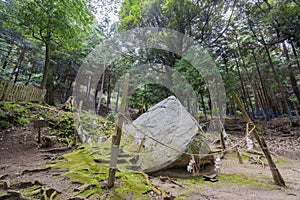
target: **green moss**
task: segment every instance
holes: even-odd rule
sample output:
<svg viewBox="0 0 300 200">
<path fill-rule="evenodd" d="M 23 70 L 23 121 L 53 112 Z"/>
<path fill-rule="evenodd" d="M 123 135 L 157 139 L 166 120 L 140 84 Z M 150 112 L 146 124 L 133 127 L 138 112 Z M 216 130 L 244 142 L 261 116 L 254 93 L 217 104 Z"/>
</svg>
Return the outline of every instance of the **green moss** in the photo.
<svg viewBox="0 0 300 200">
<path fill-rule="evenodd" d="M 40 198 L 41 196 L 41 186 L 39 185 L 34 185 L 34 186 L 26 188 L 27 189 L 24 189 L 21 191 L 24 196 L 24 197 L 35 198 Z"/>
<path fill-rule="evenodd" d="M 123 199 L 127 197 L 127 192 L 132 193 L 133 197 L 133 199 L 145 199 L 147 196 L 147 194 L 142 194 L 144 193 L 150 189 L 146 183 L 146 182 L 141 174 L 137 173 L 130 172 L 128 171 L 123 171 L 125 172 L 118 173 L 119 178 L 120 176 L 120 181 L 125 184 L 123 185 L 117 185 L 114 189 L 114 190 L 118 195 L 120 197 Z"/>
<path fill-rule="evenodd" d="M 283 164 L 289 164 L 290 162 L 290 161 L 281 157 L 278 157 L 277 163 L 280 165 Z"/>
<path fill-rule="evenodd" d="M 212 187 L 219 187 L 230 186 L 243 185 L 248 186 L 252 188 L 276 189 L 280 188 L 279 187 L 270 183 L 272 182 L 271 178 L 254 176 L 250 177 L 242 174 L 221 174 L 217 176 L 218 182 L 213 183 L 213 182 L 206 181 L 202 178 L 181 179 L 179 180 L 181 181 L 192 190 L 202 185 L 208 185 Z"/>
<path fill-rule="evenodd" d="M 253 177 L 249 177 L 245 175 L 237 174 L 223 174 L 219 176 L 220 182 L 224 182 L 230 185 L 246 185 L 251 187 L 252 188 L 257 188 L 274 189 L 278 189 L 279 187 L 272 184 L 269 182 L 272 182 L 271 178 L 257 177 L 251 176 Z"/>
<path fill-rule="evenodd" d="M 107 197 L 107 190 L 102 188 L 100 182 L 106 181 L 108 177 L 109 164 L 105 164 L 99 163 L 94 162 L 94 158 L 99 158 L 109 160 L 109 158 L 105 149 L 110 145 L 108 141 L 102 144 L 101 152 L 103 151 L 101 154 L 97 153 L 91 153 L 94 151 L 92 149 L 86 146 L 74 152 L 64 155 L 63 159 L 56 161 L 58 162 L 51 167 L 69 170 L 63 175 L 74 181 L 84 184 L 81 188 L 89 184 L 94 184 L 95 186 L 83 192 L 77 192 L 73 194 L 76 196 L 81 196 L 86 197 L 92 195 L 96 195 L 105 196 L 109 199 L 124 199 L 128 196 L 128 192 L 133 194 L 133 199 L 147 199 L 147 195 L 146 192 L 151 189 L 147 185 L 142 175 L 138 173 L 135 173 L 124 168 L 124 165 L 118 165 L 118 167 L 121 171 L 116 173 L 116 184 Z"/>
<path fill-rule="evenodd" d="M 92 177 L 88 174 L 87 174 L 80 172 L 68 172 L 70 173 L 66 173 L 65 176 L 69 177 L 72 181 L 81 182 L 79 183 L 88 184 L 97 184 L 99 180 L 98 178 L 98 180 L 94 177 Z"/>
</svg>

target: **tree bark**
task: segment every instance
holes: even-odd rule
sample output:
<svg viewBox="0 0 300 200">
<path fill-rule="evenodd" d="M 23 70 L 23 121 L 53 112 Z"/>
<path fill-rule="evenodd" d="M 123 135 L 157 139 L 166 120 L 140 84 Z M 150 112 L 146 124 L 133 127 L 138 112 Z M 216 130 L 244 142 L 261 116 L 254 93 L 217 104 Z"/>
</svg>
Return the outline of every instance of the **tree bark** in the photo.
<svg viewBox="0 0 300 200">
<path fill-rule="evenodd" d="M 54 79 L 53 81 L 54 73 L 54 63 L 50 63 L 48 70 L 48 72 L 46 80 L 47 80 L 46 83 L 46 90 L 47 88 L 45 99 L 47 104 L 48 103 L 50 105 L 54 105 Z"/>
<path fill-rule="evenodd" d="M 266 44 L 263 36 L 261 32 L 260 33 L 261 37 L 263 41 L 263 45 L 266 51 L 269 64 L 269 65 L 271 68 L 274 78 L 275 81 L 279 89 L 279 91 L 281 94 L 283 102 L 283 111 L 289 115 L 290 121 L 292 121 L 292 118 L 288 104 L 287 99 L 281 84 L 280 83 L 277 73 L 275 69 L 273 61 L 270 54 L 269 49 Z"/>
<path fill-rule="evenodd" d="M 292 40 L 291 45 L 292 49 L 296 62 L 298 69 L 299 71 L 300 69 L 300 63 L 299 62 L 297 53 L 293 42 Z"/>
<path fill-rule="evenodd" d="M 42 90 L 43 89 L 47 89 L 46 87 L 48 75 L 50 67 L 50 56 L 51 52 L 50 43 L 50 38 L 48 38 L 46 42 L 45 40 L 45 45 L 46 49 L 45 54 L 45 60 L 43 74 L 41 85 Z"/>
<path fill-rule="evenodd" d="M 5 70 L 8 63 L 8 61 L 12 51 L 12 46 L 9 46 L 7 54 L 4 62 L 2 66 L 3 70 L 4 68 Z"/>
<path fill-rule="evenodd" d="M 19 72 L 19 70 L 21 66 L 21 64 L 24 58 L 26 50 L 25 48 L 21 48 L 21 51 L 18 58 L 17 63 L 14 68 L 11 75 L 10 80 L 12 80 L 14 75 L 15 75 L 14 82 L 15 83 L 16 83 L 18 78 Z"/>
<path fill-rule="evenodd" d="M 108 75 L 107 88 L 107 108 L 109 112 L 111 108 L 111 75 L 109 71 Z"/>
<path fill-rule="evenodd" d="M 244 68 L 246 71 L 247 76 L 249 80 L 250 84 L 253 89 L 254 90 L 251 80 L 251 79 L 248 72 L 247 67 L 244 60 L 241 50 L 241 47 L 237 37 L 237 34 L 235 38 L 235 39 L 238 46 L 238 53 L 242 61 L 242 64 Z M 251 108 L 251 112 L 253 115 L 253 105 L 251 99 L 251 97 L 248 90 L 245 88 L 246 89 L 246 93 L 248 97 L 250 106 Z M 255 94 L 254 95 L 255 97 Z"/>
<path fill-rule="evenodd" d="M 42 89 L 46 89 L 45 101 L 50 105 L 54 105 L 54 96 L 53 98 L 54 90 L 54 84 L 53 80 L 54 72 L 54 64 L 51 64 L 51 36 L 49 31 L 44 41 L 46 49 L 45 54 L 45 61 L 43 75 L 42 79 L 41 86 Z"/>
<path fill-rule="evenodd" d="M 235 55 L 235 60 L 238 72 L 238 75 L 241 83 L 242 91 L 242 95 L 243 93 L 242 98 L 242 99 L 244 103 L 244 107 L 248 110 L 249 110 L 247 101 L 247 97 L 245 89 L 245 86 L 242 75 L 241 74 L 239 64 Z"/>
<path fill-rule="evenodd" d="M 288 66 L 288 71 L 290 79 L 291 84 L 293 91 L 297 98 L 299 105 L 300 103 L 300 93 L 299 89 L 297 85 L 297 81 L 294 75 L 293 71 L 292 66 L 288 52 L 288 50 L 284 41 L 283 43 L 282 41 L 283 53 L 286 58 L 286 59 Z"/>
<path fill-rule="evenodd" d="M 268 110 L 271 109 L 272 109 L 272 107 L 269 95 L 268 94 L 266 88 L 265 83 L 262 76 L 257 60 L 257 58 L 253 49 L 252 49 L 251 53 L 252 53 L 253 58 L 255 62 L 256 69 L 259 77 L 260 83 L 262 90 L 262 91 L 264 98 L 263 97 L 264 101 L 265 107 L 264 111 L 265 109 L 265 113 L 267 117 L 268 118 L 272 116 L 270 114 L 269 116 Z"/>
</svg>

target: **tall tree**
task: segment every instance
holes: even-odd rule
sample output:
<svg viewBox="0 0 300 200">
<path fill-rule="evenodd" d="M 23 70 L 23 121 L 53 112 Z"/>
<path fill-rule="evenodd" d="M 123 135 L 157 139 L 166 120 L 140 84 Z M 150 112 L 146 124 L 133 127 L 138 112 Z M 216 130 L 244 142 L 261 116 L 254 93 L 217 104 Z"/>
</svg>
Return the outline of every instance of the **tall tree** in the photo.
<svg viewBox="0 0 300 200">
<path fill-rule="evenodd" d="M 47 89 L 46 102 L 50 104 L 54 104 L 53 95 L 53 85 L 54 63 L 51 63 L 52 51 L 61 48 L 71 49 L 79 47 L 83 39 L 88 32 L 93 21 L 93 16 L 88 8 L 87 1 L 83 0 L 71 0 L 67 1 L 53 0 L 46 1 L 42 0 L 37 0 L 33 1 L 27 0 L 13 0 L 5 3 L 4 26 L 13 27 L 20 30 L 23 34 L 31 37 L 43 43 L 45 47 L 45 60 L 43 72 L 43 76 L 40 88 Z"/>
</svg>

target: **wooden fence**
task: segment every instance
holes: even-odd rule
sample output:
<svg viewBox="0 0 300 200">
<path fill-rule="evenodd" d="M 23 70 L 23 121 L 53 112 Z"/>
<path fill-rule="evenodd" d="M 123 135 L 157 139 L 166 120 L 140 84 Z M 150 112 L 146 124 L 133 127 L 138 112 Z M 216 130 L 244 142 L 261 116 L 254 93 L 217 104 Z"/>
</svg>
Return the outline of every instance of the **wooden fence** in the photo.
<svg viewBox="0 0 300 200">
<path fill-rule="evenodd" d="M 36 88 L 32 86 L 28 86 L 3 80 L 0 80 L 0 100 L 8 101 L 10 100 L 21 101 L 25 101 L 40 102 L 44 101 L 45 93 L 46 95 L 46 90 L 44 89 Z"/>
</svg>

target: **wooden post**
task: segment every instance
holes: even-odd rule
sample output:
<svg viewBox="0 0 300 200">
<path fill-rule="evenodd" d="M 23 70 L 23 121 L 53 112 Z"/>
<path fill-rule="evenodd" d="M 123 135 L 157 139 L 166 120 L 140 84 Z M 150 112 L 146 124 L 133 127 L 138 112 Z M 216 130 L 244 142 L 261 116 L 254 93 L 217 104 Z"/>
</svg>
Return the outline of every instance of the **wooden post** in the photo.
<svg viewBox="0 0 300 200">
<path fill-rule="evenodd" d="M 218 117 L 218 123 L 220 130 L 220 142 L 223 149 L 225 150 L 226 148 L 225 140 L 223 131 L 225 131 L 225 129 L 221 120 L 221 118 L 219 114 L 218 113 L 217 119 Z M 215 105 L 216 107 L 217 109 L 217 105 Z"/>
<path fill-rule="evenodd" d="M 129 74 L 126 74 L 122 93 L 122 97 L 120 109 L 120 115 L 118 116 L 117 125 L 116 135 L 113 136 L 112 141 L 111 152 L 111 156 L 108 181 L 107 187 L 110 188 L 114 187 L 115 175 L 117 168 L 117 162 L 119 150 L 119 147 L 121 139 L 122 128 L 124 119 L 122 115 L 124 115 L 125 114 L 126 102 L 128 92 L 129 78 Z"/>
<path fill-rule="evenodd" d="M 241 155 L 239 151 L 238 146 L 236 148 L 237 157 L 238 155 L 239 164 L 243 164 L 242 156 Z"/>
<path fill-rule="evenodd" d="M 117 114 L 118 109 L 119 99 L 120 91 L 120 87 L 118 86 L 117 96 L 116 103 L 115 111 Z"/>
<path fill-rule="evenodd" d="M 285 182 L 284 181 L 271 156 L 269 152 L 266 144 L 264 140 L 264 138 L 260 138 L 259 134 L 255 128 L 252 132 L 262 150 L 267 160 L 269 166 L 272 173 L 273 179 L 277 185 L 281 186 L 285 186 Z M 232 96 L 235 102 L 239 108 L 242 112 L 244 120 L 248 123 L 254 127 L 254 124 L 246 112 L 240 100 L 234 92 L 233 91 Z"/>
<path fill-rule="evenodd" d="M 34 128 L 37 129 L 38 129 L 38 144 L 42 143 L 41 142 L 41 130 L 42 128 L 47 126 L 47 122 L 43 119 L 42 118 L 38 120 L 35 120 L 34 123 Z"/>
<path fill-rule="evenodd" d="M 221 145 L 224 150 L 226 149 L 226 146 L 223 132 L 224 129 L 222 127 L 220 135 L 220 141 Z"/>
<path fill-rule="evenodd" d="M 81 100 L 80 99 L 79 105 L 78 112 L 77 110 L 75 121 L 75 127 L 76 127 L 74 132 L 73 145 L 74 146 L 78 145 L 77 144 L 77 140 L 79 137 L 78 130 L 80 126 L 80 116 L 82 108 L 83 101 Z M 70 101 L 70 104 L 72 104 L 72 101 Z"/>
</svg>

